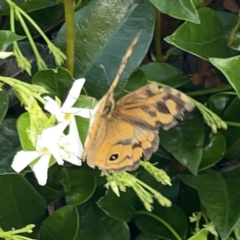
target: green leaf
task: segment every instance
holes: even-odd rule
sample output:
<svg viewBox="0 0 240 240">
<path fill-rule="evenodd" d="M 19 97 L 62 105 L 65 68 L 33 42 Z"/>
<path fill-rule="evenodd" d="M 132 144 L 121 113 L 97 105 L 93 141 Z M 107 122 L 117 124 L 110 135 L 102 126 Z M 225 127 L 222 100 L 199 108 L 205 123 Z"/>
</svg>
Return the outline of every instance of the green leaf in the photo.
<svg viewBox="0 0 240 240">
<path fill-rule="evenodd" d="M 235 14 L 230 12 L 222 11 L 218 11 L 216 12 L 220 20 L 223 27 L 224 28 L 228 30 L 232 30 L 232 29 L 236 24 L 236 23 L 238 20 L 238 16 Z"/>
<path fill-rule="evenodd" d="M 176 238 L 177 235 L 181 239 L 185 239 L 187 231 L 187 220 L 185 215 L 181 208 L 176 205 L 174 205 L 170 208 L 161 207 L 161 206 L 155 203 L 153 212 L 151 213 L 144 211 L 138 211 L 135 217 L 135 221 L 136 225 L 141 231 L 151 235 L 156 236 L 160 238 L 171 240 Z"/>
<path fill-rule="evenodd" d="M 35 150 L 35 148 L 32 144 L 32 143 L 29 138 L 27 133 L 27 129 L 29 129 L 30 123 L 30 117 L 28 112 L 26 112 L 21 115 L 20 116 L 17 120 L 17 128 L 21 145 L 24 151 L 25 150 Z"/>
<path fill-rule="evenodd" d="M 11 168 L 12 161 L 15 154 L 20 145 L 16 127 L 16 119 L 15 119 L 9 118 L 11 119 L 5 119 L 0 125 L 0 174 L 5 174 L 9 172 L 14 172 Z"/>
<path fill-rule="evenodd" d="M 53 97 L 58 96 L 61 100 L 65 99 L 73 83 L 73 79 L 70 73 L 67 69 L 59 67 L 55 70 L 42 70 L 36 73 L 32 79 L 32 83 L 35 84 L 39 85 L 45 88 Z"/>
<path fill-rule="evenodd" d="M 205 126 L 201 116 L 198 111 L 194 111 L 190 113 L 185 113 L 184 121 L 179 121 L 179 124 L 175 127 L 167 131 L 161 130 L 160 133 L 161 145 L 176 158 L 179 162 L 185 166 L 195 175 L 197 174 L 198 168 L 202 158 L 202 149 L 198 146 L 202 146 L 204 142 L 205 130 Z M 194 134 L 196 131 L 197 128 L 197 134 Z"/>
<path fill-rule="evenodd" d="M 140 68 L 145 74 L 147 78 L 147 80 L 154 81 L 158 81 L 156 82 L 162 83 L 175 88 L 179 87 L 184 84 L 188 82 L 189 82 L 189 78 L 183 74 L 181 70 L 178 70 L 180 69 L 172 66 L 172 65 L 165 63 L 159 63 L 155 62 L 153 63 L 149 63 L 141 66 Z"/>
<path fill-rule="evenodd" d="M 79 232 L 77 240 L 90 240 L 94 239 L 101 240 L 111 239 L 118 240 L 130 240 L 130 235 L 128 227 L 126 223 L 116 220 L 112 218 L 102 211 L 96 204 L 96 199 L 92 198 L 91 200 L 79 206 L 80 221 L 81 223 Z"/>
<path fill-rule="evenodd" d="M 46 212 L 46 205 L 44 200 L 41 196 L 29 183 L 24 177 L 19 174 L 9 174 L 5 175 L 0 175 L 0 210 L 1 214 L 0 223 L 1 227 L 5 230 L 9 230 L 13 227 L 16 229 L 24 227 L 29 224 L 33 224 L 37 225 L 35 230 L 39 227 L 45 216 Z"/>
<path fill-rule="evenodd" d="M 236 224 L 240 218 L 240 202 L 235 200 L 240 198 L 239 181 L 240 183 L 240 167 L 234 170 L 220 174 L 214 171 L 210 170 L 206 171 L 202 173 L 197 176 L 193 176 L 189 174 L 183 174 L 180 179 L 186 184 L 198 190 L 199 196 L 202 204 L 206 210 L 208 216 L 213 223 L 216 227 L 219 233 L 223 240 L 227 238 L 230 234 L 233 228 Z"/>
<path fill-rule="evenodd" d="M 143 69 L 138 69 L 134 72 L 133 72 L 129 78 L 124 90 L 128 91 L 129 92 L 133 91 L 147 84 L 148 84 L 147 78 L 145 74 L 142 70 Z"/>
<path fill-rule="evenodd" d="M 184 20 L 192 22 L 197 24 L 200 23 L 200 19 L 199 18 L 198 13 L 194 5 L 192 0 L 178 0 L 164 1 L 154 0 L 150 0 L 155 7 L 161 12 L 165 13 L 175 18 Z"/>
<path fill-rule="evenodd" d="M 226 121 L 236 122 L 240 122 L 240 115 L 235 113 L 238 113 L 240 110 L 240 101 L 238 97 L 235 97 L 228 105 L 225 109 L 222 115 L 222 118 Z M 240 128 L 231 126 L 228 126 L 228 129 L 224 131 L 222 131 L 222 134 L 225 136 L 228 148 L 235 144 L 235 142 L 239 141 L 240 135 Z"/>
<path fill-rule="evenodd" d="M 0 124 L 1 124 L 6 114 L 8 109 L 9 101 L 8 94 L 5 89 L 1 89 L 3 90 L 0 90 L 0 104 L 1 102 L 0 107 Z"/>
<path fill-rule="evenodd" d="M 60 183 L 59 175 L 61 170 L 60 170 L 58 165 L 56 164 L 55 164 L 48 169 L 48 180 L 46 185 L 44 186 L 39 185 L 39 184 L 35 176 L 32 172 L 29 172 L 25 175 L 28 180 L 32 185 L 41 195 L 45 200 L 46 201 L 46 205 L 48 205 L 52 204 L 64 196 L 65 196 L 65 193 Z"/>
<path fill-rule="evenodd" d="M 220 116 L 222 116 L 223 113 L 226 108 L 233 99 L 236 96 L 234 95 L 229 93 L 221 92 L 223 93 L 218 93 L 211 96 L 208 100 L 208 105 L 210 109 L 211 110 L 215 113 Z"/>
<path fill-rule="evenodd" d="M 102 1 L 94 0 L 75 14 L 75 22 L 76 26 L 75 31 L 75 68 L 74 75 L 76 78 L 85 77 L 87 81 L 85 86 L 89 95 L 99 98 L 104 95 L 115 77 L 123 57 L 132 41 L 138 32 L 143 30 L 137 45 L 136 45 L 124 71 L 120 77 L 119 88 L 122 90 L 127 81 L 125 81 L 141 62 L 151 42 L 154 28 L 155 16 L 155 10 L 153 6 L 149 1 L 143 0 L 135 0 L 131 1 L 125 0 L 121 1 L 103 0 Z M 65 50 L 66 43 L 65 42 L 66 30 L 64 26 L 57 35 L 55 43 L 62 49 Z M 107 78 L 101 66 L 102 64 L 106 70 Z"/>
<path fill-rule="evenodd" d="M 168 43 L 172 44 L 177 47 L 193 54 L 207 60 L 211 57 L 216 57 L 220 58 L 229 57 L 233 56 L 233 52 L 227 45 L 227 36 L 215 11 L 209 8 L 205 8 L 201 10 L 200 9 L 199 14 L 201 23 L 198 25 L 188 22 L 186 22 L 179 27 L 172 35 L 165 38 Z"/>
<path fill-rule="evenodd" d="M 101 198 L 98 202 L 98 204 L 101 208 L 103 210 L 107 213 L 112 217 L 120 221 L 127 222 L 131 220 L 133 215 L 135 211 L 133 199 L 133 197 L 130 193 L 130 191 L 125 192 L 121 192 L 120 197 L 116 196 L 116 195 L 110 188 L 106 193 L 106 195 Z"/>
<path fill-rule="evenodd" d="M 18 41 L 23 39 L 26 37 L 24 36 L 20 36 L 16 34 L 13 32 L 6 30 L 0 30 L 0 51 L 5 51 L 9 45 L 13 43 L 14 41 Z M 1 4 L 1 0 L 0 1 L 0 6 L 2 6 Z"/>
<path fill-rule="evenodd" d="M 227 59 L 213 58 L 211 58 L 209 60 L 210 62 L 223 73 L 236 92 L 239 98 L 240 98 L 240 83 L 238 80 L 240 72 L 239 66 L 240 62 L 240 57 L 238 56 L 230 58 Z"/>
<path fill-rule="evenodd" d="M 135 240 L 159 240 L 159 238 L 154 236 L 149 235 L 145 233 L 140 233 Z"/>
<path fill-rule="evenodd" d="M 34 11 L 39 9 L 47 7 L 56 5 L 58 3 L 57 0 L 40 0 L 42 1 L 34 0 L 29 1 L 23 0 L 16 0 L 12 2 L 14 2 L 16 3 L 18 7 L 19 7 L 26 12 Z M 2 15 L 9 15 L 10 13 L 10 9 L 8 3 L 4 0 L 0 0 L 0 4 L 1 8 L 0 13 Z"/>
<path fill-rule="evenodd" d="M 223 135 L 219 132 L 215 134 L 211 132 L 209 136 L 208 135 L 208 139 L 209 137 L 207 145 L 203 148 L 201 163 L 200 162 L 199 170 L 200 170 L 211 167 L 212 166 L 220 160 L 221 160 L 226 150 L 226 141 Z"/>
<path fill-rule="evenodd" d="M 65 197 L 67 204 L 74 205 L 76 205 L 81 204 L 89 199 L 93 194 L 95 190 L 96 186 L 96 181 L 93 175 L 88 172 L 80 170 L 76 170 L 63 168 L 61 173 L 62 179 L 61 177 L 61 182 L 66 192 L 66 196 Z"/>
<path fill-rule="evenodd" d="M 204 229 L 201 229 L 198 233 L 194 234 L 195 235 L 188 239 L 189 240 L 207 240 L 208 238 L 208 230 Z"/>
<path fill-rule="evenodd" d="M 75 117 L 78 129 L 79 134 L 81 139 L 83 143 L 84 142 L 87 136 L 89 128 L 90 119 L 76 116 L 77 117 Z M 84 108 L 88 108 L 93 109 L 97 103 L 96 99 L 89 96 L 81 95 L 80 98 L 78 98 L 74 105 L 74 107 Z"/>
<path fill-rule="evenodd" d="M 76 237 L 78 233 L 79 225 L 79 215 L 76 207 L 74 206 L 64 206 L 56 211 L 45 220 L 41 226 L 40 235 L 41 240 L 70 240 L 74 240 Z"/>
<path fill-rule="evenodd" d="M 234 232 L 236 237 L 236 239 L 240 239 L 240 219 L 237 224 L 236 224 L 234 228 Z"/>
</svg>

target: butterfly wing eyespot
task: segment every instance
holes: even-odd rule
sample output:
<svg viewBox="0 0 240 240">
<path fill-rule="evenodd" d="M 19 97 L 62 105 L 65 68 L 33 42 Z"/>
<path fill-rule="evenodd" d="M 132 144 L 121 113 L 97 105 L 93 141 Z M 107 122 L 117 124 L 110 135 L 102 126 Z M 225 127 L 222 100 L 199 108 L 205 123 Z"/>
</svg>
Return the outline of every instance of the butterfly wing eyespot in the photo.
<svg viewBox="0 0 240 240">
<path fill-rule="evenodd" d="M 116 154 L 112 154 L 109 159 L 110 161 L 114 161 L 118 159 L 119 155 L 120 154 L 114 153 Z"/>
</svg>

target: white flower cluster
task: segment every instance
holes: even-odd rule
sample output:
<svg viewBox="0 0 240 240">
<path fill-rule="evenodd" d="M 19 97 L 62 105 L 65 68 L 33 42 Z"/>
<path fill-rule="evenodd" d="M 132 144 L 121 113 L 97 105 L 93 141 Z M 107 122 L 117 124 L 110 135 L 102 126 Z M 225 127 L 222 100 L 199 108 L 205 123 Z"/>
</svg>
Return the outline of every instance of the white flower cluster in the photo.
<svg viewBox="0 0 240 240">
<path fill-rule="evenodd" d="M 75 116 L 80 116 L 85 118 L 89 118 L 93 115 L 93 110 L 88 108 L 79 108 L 73 107 L 81 92 L 83 86 L 85 82 L 84 78 L 74 81 L 72 88 L 70 90 L 65 102 L 63 104 L 60 108 L 56 101 L 49 97 L 43 97 L 46 101 L 44 108 L 46 110 L 55 116 L 58 122 L 58 125 L 43 130 L 42 134 L 38 136 L 37 142 L 35 147 L 35 151 L 28 151 L 20 150 L 15 156 L 11 167 L 18 173 L 34 161 L 32 169 L 40 185 L 45 185 L 47 181 L 47 174 L 51 156 L 55 158 L 56 162 L 60 165 L 64 165 L 64 160 L 81 167 L 81 161 L 79 157 L 81 157 L 83 150 L 83 146 L 79 136 L 75 118 Z M 64 134 L 64 130 L 69 126 L 69 131 L 67 135 Z"/>
</svg>

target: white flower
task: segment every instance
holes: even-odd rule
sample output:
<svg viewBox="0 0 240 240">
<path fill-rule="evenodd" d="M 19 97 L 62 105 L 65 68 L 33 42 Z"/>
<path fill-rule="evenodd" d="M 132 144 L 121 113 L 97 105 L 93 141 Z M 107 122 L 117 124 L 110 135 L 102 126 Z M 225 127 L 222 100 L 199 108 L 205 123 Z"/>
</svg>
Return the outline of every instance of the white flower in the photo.
<svg viewBox="0 0 240 240">
<path fill-rule="evenodd" d="M 45 97 L 47 102 L 45 105 L 45 109 L 55 116 L 59 123 L 55 126 L 43 130 L 42 134 L 38 136 L 36 147 L 36 151 L 21 151 L 16 154 L 12 163 L 12 167 L 16 172 L 20 172 L 31 163 L 34 162 L 32 165 L 32 169 L 40 185 L 45 185 L 47 181 L 47 174 L 51 156 L 53 156 L 59 165 L 63 165 L 64 160 L 76 165 L 81 166 L 81 161 L 78 157 L 82 155 L 83 150 L 83 146 L 79 137 L 78 131 L 75 119 L 74 117 L 75 115 L 87 118 L 90 118 L 92 114 L 92 110 L 87 108 L 80 108 L 72 107 L 78 98 L 85 81 L 85 79 L 79 79 L 74 82 L 72 87 L 68 94 L 67 98 L 62 107 L 59 107 L 56 101 L 49 97 Z M 66 136 L 63 132 L 69 124 L 69 131 Z"/>
<path fill-rule="evenodd" d="M 74 115 L 75 116 L 80 116 L 86 118 L 90 118 L 93 114 L 93 110 L 88 108 L 79 108 L 73 107 L 74 104 L 77 100 L 79 96 L 83 86 L 85 82 L 85 78 L 82 78 L 75 81 L 74 81 L 73 85 L 68 94 L 67 98 L 63 104 L 60 108 L 56 101 L 49 97 L 44 97 L 47 102 L 44 107 L 45 109 L 55 116 L 59 123 L 58 126 L 60 135 L 69 124 L 69 133 L 68 135 L 70 144 L 76 153 L 77 156 L 81 156 L 83 151 L 83 146 L 79 137 L 79 136 L 75 119 Z M 50 144 L 55 144 L 51 142 L 50 142 Z"/>
<path fill-rule="evenodd" d="M 11 166 L 16 172 L 20 172 L 31 163 L 37 159 L 38 159 L 36 163 L 31 167 L 40 185 L 45 185 L 47 181 L 47 175 L 50 159 L 52 155 L 60 165 L 63 165 L 63 159 L 76 165 L 80 166 L 82 162 L 78 159 L 77 155 L 77 150 L 73 148 L 69 142 L 69 137 L 61 133 L 59 134 L 59 126 L 55 126 L 44 130 L 42 134 L 38 136 L 38 139 L 36 145 L 36 151 L 19 151 L 15 156 L 13 162 Z"/>
</svg>

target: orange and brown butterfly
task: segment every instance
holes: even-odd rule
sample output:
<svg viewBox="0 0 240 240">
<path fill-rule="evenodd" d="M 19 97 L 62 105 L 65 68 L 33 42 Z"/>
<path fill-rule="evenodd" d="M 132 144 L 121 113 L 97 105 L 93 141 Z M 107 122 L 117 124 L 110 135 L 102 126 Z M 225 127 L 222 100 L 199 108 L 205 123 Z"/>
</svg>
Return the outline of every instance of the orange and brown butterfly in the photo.
<svg viewBox="0 0 240 240">
<path fill-rule="evenodd" d="M 159 128 L 162 127 L 165 131 L 177 124 L 177 119 L 182 119 L 185 110 L 189 111 L 193 110 L 194 105 L 185 95 L 174 89 L 166 87 L 159 89 L 157 83 L 153 82 L 141 88 L 126 95 L 116 102 L 113 98 L 114 91 L 128 59 L 132 53 L 134 47 L 139 40 L 140 32 L 134 39 L 122 60 L 121 65 L 111 86 L 107 92 L 95 107 L 93 116 L 90 122 L 89 131 L 87 138 L 85 142 L 85 147 L 82 160 L 86 160 L 88 165 L 94 169 L 96 165 L 100 169 L 105 171 L 116 172 L 127 170 L 131 171 L 136 169 L 139 165 L 140 159 L 149 160 L 152 155 L 159 148 Z"/>
</svg>

